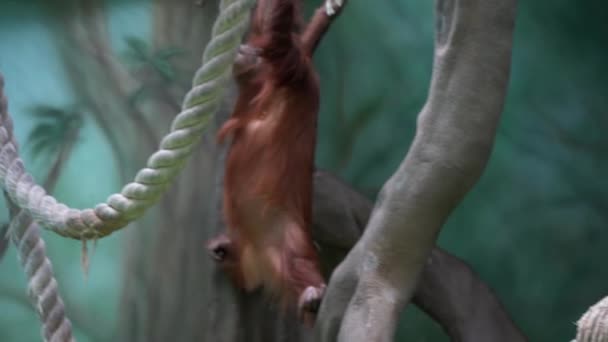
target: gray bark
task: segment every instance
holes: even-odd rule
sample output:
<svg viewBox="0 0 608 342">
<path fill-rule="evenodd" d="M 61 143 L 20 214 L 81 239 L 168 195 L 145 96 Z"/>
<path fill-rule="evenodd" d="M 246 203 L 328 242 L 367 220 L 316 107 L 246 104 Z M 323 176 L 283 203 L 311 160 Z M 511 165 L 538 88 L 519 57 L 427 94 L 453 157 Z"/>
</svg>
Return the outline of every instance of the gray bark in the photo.
<svg viewBox="0 0 608 342">
<path fill-rule="evenodd" d="M 419 115 L 417 132 L 410 150 L 397 171 L 385 184 L 380 194 L 364 235 L 332 276 L 325 300 L 322 305 L 317 328 L 318 341 L 355 341 L 392 341 L 399 314 L 413 295 L 422 270 L 429 256 L 441 227 L 454 208 L 479 178 L 490 155 L 508 84 L 516 1 L 482 0 L 438 0 L 436 8 L 436 46 L 432 81 L 427 102 Z"/>
<path fill-rule="evenodd" d="M 418 286 L 414 293 L 413 303 L 438 322 L 453 341 L 484 341 L 509 342 L 526 341 L 525 336 L 521 333 L 490 288 L 482 281 L 466 263 L 445 251 L 435 247 L 424 266 Z M 314 238 L 321 245 L 321 255 L 326 268 L 333 269 L 342 259 L 363 233 L 372 212 L 372 203 L 368 200 L 328 173 L 318 171 L 315 175 L 314 220 L 313 232 Z M 347 276 L 340 276 L 341 282 L 336 284 L 340 290 L 325 298 L 324 307 L 341 307 L 343 302 L 348 301 L 348 295 L 356 283 L 354 276 L 349 283 Z M 318 320 L 321 329 L 331 328 L 335 337 L 340 324 L 341 318 L 339 310 L 327 311 Z M 337 277 L 333 275 L 332 282 Z"/>
</svg>

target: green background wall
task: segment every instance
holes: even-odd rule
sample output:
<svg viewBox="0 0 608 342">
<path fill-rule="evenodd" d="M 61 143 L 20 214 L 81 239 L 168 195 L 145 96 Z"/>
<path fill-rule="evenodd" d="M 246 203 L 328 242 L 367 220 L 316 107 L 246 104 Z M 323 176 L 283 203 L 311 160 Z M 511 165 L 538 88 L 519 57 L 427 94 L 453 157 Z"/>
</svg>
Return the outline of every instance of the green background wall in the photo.
<svg viewBox="0 0 608 342">
<path fill-rule="evenodd" d="M 604 152 L 608 150 L 608 26 L 605 22 L 608 5 L 600 1 L 529 1 L 520 1 L 513 56 L 512 80 L 492 159 L 479 184 L 454 213 L 440 236 L 439 245 L 469 262 L 484 280 L 494 289 L 516 321 L 532 341 L 567 341 L 575 336 L 575 322 L 586 308 L 608 293 L 608 167 Z M 416 115 L 424 102 L 431 70 L 433 22 L 433 2 L 424 0 L 401 1 L 397 0 L 373 1 L 351 0 L 346 11 L 324 42 L 315 58 L 322 78 L 323 103 L 319 128 L 318 165 L 338 174 L 371 199 L 403 158 L 414 132 Z M 68 106 L 78 101 L 72 94 L 58 52 L 62 43 L 50 33 L 53 27 L 52 15 L 42 1 L 5 1 L 0 2 L 0 70 L 5 76 L 10 107 L 25 163 L 39 181 L 48 173 L 48 161 L 29 150 L 25 140 L 36 124 L 31 113 L 34 105 Z M 123 245 L 120 232 L 98 243 L 91 261 L 91 269 L 86 280 L 80 268 L 80 244 L 45 232 L 49 252 L 80 341 L 102 340 L 115 329 L 120 288 L 120 258 Z M 85 118 L 81 138 L 54 192 L 59 199 L 75 207 L 90 207 L 121 188 L 109 146 L 93 121 Z M 25 278 L 18 264 L 15 251 L 11 248 L 0 266 L 0 341 L 39 341 L 38 319 L 25 300 Z M 126 50 L 125 37 L 133 36 L 150 40 L 150 7 L 147 1 L 114 1 L 106 4 L 112 42 L 117 51 Z M 439 341 L 446 338 L 435 324 L 410 306 L 398 333 L 398 339 L 413 341 Z M 0 210 L 0 222 L 7 220 L 6 210 Z M 306 1 L 310 8 L 317 1 Z"/>
</svg>

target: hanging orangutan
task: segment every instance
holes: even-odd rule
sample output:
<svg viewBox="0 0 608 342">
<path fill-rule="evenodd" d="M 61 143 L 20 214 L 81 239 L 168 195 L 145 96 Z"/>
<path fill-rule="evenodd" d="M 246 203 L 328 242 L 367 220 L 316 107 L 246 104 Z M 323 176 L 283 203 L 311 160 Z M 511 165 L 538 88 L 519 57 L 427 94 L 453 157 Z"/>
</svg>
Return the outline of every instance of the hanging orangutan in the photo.
<svg viewBox="0 0 608 342">
<path fill-rule="evenodd" d="M 228 229 L 226 233 L 210 241 L 207 246 L 212 256 L 220 262 L 237 286 L 247 291 L 263 288 L 271 297 L 276 298 L 284 309 L 297 308 L 300 319 L 309 324 L 313 321 L 325 288 L 325 283 L 320 271 L 317 253 L 311 237 L 313 175 L 317 117 L 319 109 L 319 80 L 312 62 L 312 53 L 328 24 L 329 11 L 319 10 L 301 35 L 301 13 L 299 0 L 259 0 L 253 15 L 248 41 L 241 49 L 239 58 L 254 59 L 249 63 L 235 63 L 235 75 L 239 89 L 239 95 L 232 116 L 218 131 L 218 141 L 223 143 L 229 136 L 231 140 L 226 161 L 223 194 L 223 216 Z M 330 5 L 336 1 L 328 0 Z"/>
</svg>

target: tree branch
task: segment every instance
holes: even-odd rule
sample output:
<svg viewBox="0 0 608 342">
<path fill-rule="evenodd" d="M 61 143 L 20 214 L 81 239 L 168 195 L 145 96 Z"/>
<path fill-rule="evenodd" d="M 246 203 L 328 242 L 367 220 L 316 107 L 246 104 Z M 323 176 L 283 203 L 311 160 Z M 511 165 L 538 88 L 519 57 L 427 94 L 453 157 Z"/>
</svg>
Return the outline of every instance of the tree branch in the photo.
<svg viewBox="0 0 608 342">
<path fill-rule="evenodd" d="M 480 176 L 490 155 L 508 84 L 516 1 L 483 0 L 436 0 L 436 45 L 433 75 L 428 99 L 418 118 L 417 133 L 410 150 L 399 168 L 383 187 L 365 232 L 357 244 L 334 272 L 321 308 L 317 327 L 318 341 L 355 341 L 392 341 L 399 314 L 412 296 L 441 227 L 449 215 Z"/>
<path fill-rule="evenodd" d="M 441 325 L 453 341 L 525 341 L 524 335 L 520 332 L 490 288 L 483 282 L 465 262 L 438 248 L 434 248 L 423 270 L 419 285 L 413 297 L 413 302 Z M 317 171 L 314 179 L 313 238 L 320 244 L 322 261 L 330 263 L 323 266 L 327 269 L 333 269 L 357 241 L 363 232 L 372 211 L 372 203 L 347 185 L 327 172 Z M 326 300 L 337 301 L 328 296 Z"/>
</svg>

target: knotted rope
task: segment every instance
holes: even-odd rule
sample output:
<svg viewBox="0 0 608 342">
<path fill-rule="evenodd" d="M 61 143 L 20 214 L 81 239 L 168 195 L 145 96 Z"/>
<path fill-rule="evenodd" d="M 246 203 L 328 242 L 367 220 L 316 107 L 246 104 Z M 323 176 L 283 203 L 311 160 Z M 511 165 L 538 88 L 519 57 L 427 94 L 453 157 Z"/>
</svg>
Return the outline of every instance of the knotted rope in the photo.
<svg viewBox="0 0 608 342">
<path fill-rule="evenodd" d="M 4 80 L 0 74 L 0 183 L 4 188 L 11 210 L 11 221 L 9 231 L 11 239 L 18 249 L 20 259 L 28 279 L 28 292 L 42 320 L 42 335 L 46 341 L 74 341 L 70 320 L 66 317 L 63 301 L 59 295 L 50 260 L 46 256 L 45 244 L 39 233 L 39 224 L 62 235 L 78 239 L 102 238 L 144 214 L 145 210 L 155 203 L 180 170 L 198 142 L 212 115 L 217 111 L 227 82 L 231 75 L 233 62 L 242 37 L 248 25 L 250 8 L 255 0 L 221 0 L 220 13 L 214 25 L 211 38 L 203 54 L 203 65 L 195 74 L 192 88 L 184 99 L 182 110 L 173 121 L 170 132 L 161 141 L 159 150 L 150 157 L 145 168 L 138 172 L 133 182 L 126 185 L 121 192 L 110 196 L 106 203 L 101 203 L 93 209 L 77 210 L 58 202 L 36 183 L 26 171 L 18 153 L 17 143 L 14 139 L 12 121 L 8 113 L 7 99 L 4 93 Z"/>
<path fill-rule="evenodd" d="M 108 235 L 143 215 L 146 209 L 156 203 L 181 169 L 199 141 L 213 114 L 217 111 L 228 81 L 231 76 L 233 63 L 243 35 L 248 26 L 250 9 L 254 0 L 222 0 L 220 4 L 220 12 L 213 27 L 212 35 L 203 55 L 203 64 L 194 77 L 192 88 L 185 97 L 181 111 L 173 121 L 170 132 L 162 139 L 159 150 L 148 159 L 147 165 L 136 174 L 134 181 L 126 185 L 120 193 L 109 196 L 106 203 L 99 204 L 93 209 L 80 210 L 71 208 L 59 202 L 38 185 L 26 171 L 15 146 L 10 138 L 13 134 L 4 96 L 0 113 L 0 183 L 4 188 L 11 200 L 31 216 L 43 227 L 56 232 L 61 235 L 77 239 L 94 239 Z M 0 75 L 0 92 L 2 92 L 3 81 Z"/>
</svg>

